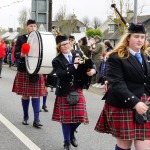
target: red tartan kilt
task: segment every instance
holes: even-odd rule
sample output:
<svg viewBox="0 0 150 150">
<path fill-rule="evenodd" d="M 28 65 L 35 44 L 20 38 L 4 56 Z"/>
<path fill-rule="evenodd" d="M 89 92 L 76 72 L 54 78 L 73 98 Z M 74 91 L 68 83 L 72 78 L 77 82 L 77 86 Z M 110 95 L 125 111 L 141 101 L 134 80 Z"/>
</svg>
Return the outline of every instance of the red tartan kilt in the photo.
<svg viewBox="0 0 150 150">
<path fill-rule="evenodd" d="M 40 75 L 40 76 L 39 80 L 35 83 L 31 83 L 29 80 L 29 74 L 26 72 L 17 72 L 14 82 L 13 86 L 12 91 L 13 92 L 17 93 L 18 95 L 29 96 L 36 97 L 34 96 L 39 97 L 45 95 L 46 95 L 45 84 L 44 78 L 43 75 Z"/>
<path fill-rule="evenodd" d="M 80 89 L 78 90 L 79 94 L 79 100 L 77 104 L 72 106 L 69 105 L 66 99 L 66 97 L 56 97 L 52 118 L 53 121 L 57 121 L 63 123 L 89 123 L 87 114 L 86 105 L 85 99 L 83 95 L 83 91 Z"/>
<path fill-rule="evenodd" d="M 145 124 L 139 124 L 135 122 L 134 115 L 134 111 L 131 109 L 124 109 L 118 108 L 105 104 L 95 127 L 95 130 L 98 132 L 105 133 L 109 133 L 113 136 L 119 139 L 126 140 L 134 140 L 132 139 L 139 140 L 149 140 L 150 138 L 150 122 L 149 122 Z M 141 100 L 142 101 L 144 97 L 142 97 Z M 150 97 L 147 97 L 147 99 L 150 99 Z"/>
</svg>

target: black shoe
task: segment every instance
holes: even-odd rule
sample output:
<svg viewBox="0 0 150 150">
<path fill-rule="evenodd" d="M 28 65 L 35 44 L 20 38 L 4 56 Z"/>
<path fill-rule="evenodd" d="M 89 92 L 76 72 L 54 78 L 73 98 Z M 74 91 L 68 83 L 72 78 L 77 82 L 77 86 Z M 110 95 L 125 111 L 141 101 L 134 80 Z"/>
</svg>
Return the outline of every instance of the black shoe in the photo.
<svg viewBox="0 0 150 150">
<path fill-rule="evenodd" d="M 34 121 L 33 124 L 33 126 L 37 128 L 41 128 L 43 125 L 39 122 Z"/>
<path fill-rule="evenodd" d="M 25 125 L 29 125 L 29 124 L 28 120 L 23 120 L 22 124 Z"/>
<path fill-rule="evenodd" d="M 70 140 L 71 144 L 75 147 L 78 147 L 78 143 L 74 135 L 74 132 L 72 132 L 70 136 Z M 77 132 L 76 130 L 75 132 Z"/>
<path fill-rule="evenodd" d="M 42 106 L 42 109 L 46 112 L 48 112 L 47 106 Z"/>
<path fill-rule="evenodd" d="M 64 144 L 64 149 L 67 150 L 71 150 L 71 147 L 69 142 L 67 141 L 65 141 Z"/>
</svg>

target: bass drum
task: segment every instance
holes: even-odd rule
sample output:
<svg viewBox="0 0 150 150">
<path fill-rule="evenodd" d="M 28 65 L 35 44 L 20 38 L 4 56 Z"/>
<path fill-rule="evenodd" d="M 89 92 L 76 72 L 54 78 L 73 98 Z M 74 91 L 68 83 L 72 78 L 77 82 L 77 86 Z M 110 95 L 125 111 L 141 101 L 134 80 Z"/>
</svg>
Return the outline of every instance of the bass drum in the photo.
<svg viewBox="0 0 150 150">
<path fill-rule="evenodd" d="M 25 58 L 26 66 L 27 70 L 29 74 L 50 74 L 52 71 L 53 70 L 52 65 L 52 61 L 55 56 L 56 58 L 56 47 L 55 36 L 50 32 L 46 32 L 32 31 L 29 35 L 27 41 L 27 42 L 30 46 L 30 50 L 28 54 L 27 54 Z"/>
</svg>

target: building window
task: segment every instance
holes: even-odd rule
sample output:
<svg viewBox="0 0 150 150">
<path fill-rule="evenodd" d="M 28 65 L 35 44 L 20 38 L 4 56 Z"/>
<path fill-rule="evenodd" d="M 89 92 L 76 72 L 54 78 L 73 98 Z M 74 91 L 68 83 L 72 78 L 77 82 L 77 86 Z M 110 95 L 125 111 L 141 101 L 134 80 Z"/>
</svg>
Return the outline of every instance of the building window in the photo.
<svg viewBox="0 0 150 150">
<path fill-rule="evenodd" d="M 115 27 L 112 23 L 112 25 L 109 25 L 109 32 L 114 32 L 115 31 Z"/>
<path fill-rule="evenodd" d="M 86 32 L 86 27 L 80 27 L 80 32 Z"/>
</svg>

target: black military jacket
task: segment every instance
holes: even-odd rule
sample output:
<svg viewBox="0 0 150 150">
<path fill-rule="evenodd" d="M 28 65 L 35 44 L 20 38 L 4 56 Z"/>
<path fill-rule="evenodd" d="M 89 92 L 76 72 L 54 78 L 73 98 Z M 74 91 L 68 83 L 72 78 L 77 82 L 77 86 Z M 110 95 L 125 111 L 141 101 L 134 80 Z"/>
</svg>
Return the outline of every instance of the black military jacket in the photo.
<svg viewBox="0 0 150 150">
<path fill-rule="evenodd" d="M 104 97 L 103 99 L 105 99 L 107 104 L 120 108 L 134 108 L 134 107 L 140 100 L 141 96 L 145 93 L 150 96 L 150 61 L 149 61 L 147 56 L 142 54 L 143 59 L 143 63 L 142 66 L 134 56 L 130 54 L 129 58 L 125 59 L 119 58 L 117 54 L 112 55 L 108 58 L 106 68 L 106 73 L 107 79 L 109 83 L 109 87 L 108 91 Z"/>
<path fill-rule="evenodd" d="M 25 34 L 20 36 L 19 36 L 16 43 L 15 53 L 15 57 L 18 61 L 17 68 L 17 70 L 22 72 L 26 71 L 25 60 L 25 58 L 21 58 L 20 55 L 21 57 L 21 48 L 23 44 L 27 42 L 27 35 Z"/>
<path fill-rule="evenodd" d="M 68 94 L 72 87 L 77 88 L 84 88 L 88 89 L 89 85 L 90 85 L 90 80 L 87 79 L 92 78 L 90 77 L 85 74 L 84 75 L 85 80 L 86 79 L 87 83 L 82 82 L 82 79 L 83 75 L 79 70 L 74 67 L 74 64 L 69 64 L 68 60 L 66 59 L 62 53 L 61 52 L 58 56 L 53 59 L 52 63 L 54 70 L 55 71 L 58 78 L 56 88 L 56 92 L 54 93 L 58 96 L 65 96 L 63 95 Z M 74 50 L 72 51 L 73 59 L 74 59 L 76 54 L 76 50 Z M 93 63 L 93 68 L 95 69 L 94 65 Z"/>
</svg>

